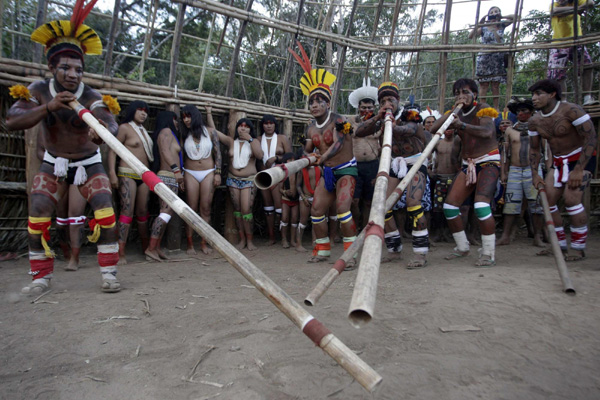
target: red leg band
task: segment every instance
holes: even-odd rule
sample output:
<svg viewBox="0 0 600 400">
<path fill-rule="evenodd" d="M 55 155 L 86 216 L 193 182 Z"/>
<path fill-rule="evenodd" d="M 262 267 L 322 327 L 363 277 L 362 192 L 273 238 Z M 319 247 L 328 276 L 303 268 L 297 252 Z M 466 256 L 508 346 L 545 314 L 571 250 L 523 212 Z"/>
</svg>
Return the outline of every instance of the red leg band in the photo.
<svg viewBox="0 0 600 400">
<path fill-rule="evenodd" d="M 119 256 L 118 253 L 103 253 L 99 252 L 98 255 L 98 263 L 100 267 L 106 267 L 118 265 L 117 264 L 119 260 Z"/>
<path fill-rule="evenodd" d="M 131 224 L 133 220 L 133 218 L 122 214 L 119 217 L 119 222 L 127 224 Z"/>
<path fill-rule="evenodd" d="M 32 279 L 39 279 L 45 277 L 53 272 L 53 258 L 48 258 L 43 260 L 30 260 L 30 267 L 31 271 Z"/>
</svg>

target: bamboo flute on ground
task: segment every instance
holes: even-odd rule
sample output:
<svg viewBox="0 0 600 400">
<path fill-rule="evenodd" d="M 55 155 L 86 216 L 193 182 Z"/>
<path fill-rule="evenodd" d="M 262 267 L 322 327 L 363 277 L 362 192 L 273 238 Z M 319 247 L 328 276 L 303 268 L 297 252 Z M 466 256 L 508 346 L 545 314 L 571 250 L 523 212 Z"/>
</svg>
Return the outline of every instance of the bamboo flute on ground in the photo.
<svg viewBox="0 0 600 400">
<path fill-rule="evenodd" d="M 544 216 L 548 230 L 548 234 L 560 277 L 564 288 L 564 292 L 570 295 L 575 295 L 576 292 L 572 285 L 571 281 L 568 274 L 568 269 L 561 249 L 558 240 L 555 229 L 553 218 L 552 218 L 545 189 L 542 187 L 538 187 L 539 197 L 540 197 L 544 213 Z"/>
<path fill-rule="evenodd" d="M 367 229 L 363 229 L 354 242 L 342 255 L 334 264 L 334 265 L 309 294 L 305 299 L 304 303 L 309 306 L 313 306 L 343 271 L 347 264 L 361 248 L 364 242 Z M 437 143 L 448 127 L 456 117 L 456 113 L 463 107 L 459 104 L 453 111 L 453 112 L 435 134 L 430 142 L 423 151 L 422 154 L 397 186 L 393 193 L 387 199 L 385 203 L 385 213 L 395 205 L 410 181 L 414 176 L 422 164 L 435 147 Z M 365 319 L 368 316 L 364 315 Z"/>
<path fill-rule="evenodd" d="M 311 156 L 283 164 L 279 164 L 256 174 L 254 181 L 257 187 L 262 190 L 268 189 L 277 184 L 285 180 L 290 175 L 292 175 L 300 171 L 304 168 L 316 162 L 317 158 L 313 154 Z"/>
<path fill-rule="evenodd" d="M 183 219 L 226 259 L 250 282 L 313 341 L 318 346 L 330 356 L 367 390 L 371 391 L 381 382 L 382 377 L 328 330 L 324 325 L 305 310 L 232 245 L 228 242 L 164 184 L 157 176 L 146 167 L 134 156 L 105 128 L 96 119 L 89 111 L 76 101 L 68 103 L 88 125 L 97 132 L 107 145 L 119 155 L 136 173 L 142 177 L 143 181 Z"/>
</svg>

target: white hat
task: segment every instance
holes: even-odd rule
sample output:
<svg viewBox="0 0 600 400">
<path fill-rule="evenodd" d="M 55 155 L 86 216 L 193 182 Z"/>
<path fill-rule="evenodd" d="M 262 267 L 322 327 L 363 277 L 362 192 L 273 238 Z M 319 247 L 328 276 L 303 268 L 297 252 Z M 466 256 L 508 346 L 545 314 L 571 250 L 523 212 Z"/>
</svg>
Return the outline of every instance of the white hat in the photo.
<svg viewBox="0 0 600 400">
<path fill-rule="evenodd" d="M 369 99 L 373 101 L 375 105 L 378 105 L 377 97 L 378 91 L 377 87 L 371 86 L 370 78 L 363 79 L 363 86 L 353 91 L 349 96 L 348 101 L 354 108 L 358 108 L 360 101 L 365 99 Z"/>
<path fill-rule="evenodd" d="M 437 120 L 438 119 L 442 116 L 437 110 L 431 110 L 431 109 L 428 105 L 425 110 L 423 110 L 420 114 L 423 119 L 424 120 L 429 117 L 432 116 Z"/>
</svg>

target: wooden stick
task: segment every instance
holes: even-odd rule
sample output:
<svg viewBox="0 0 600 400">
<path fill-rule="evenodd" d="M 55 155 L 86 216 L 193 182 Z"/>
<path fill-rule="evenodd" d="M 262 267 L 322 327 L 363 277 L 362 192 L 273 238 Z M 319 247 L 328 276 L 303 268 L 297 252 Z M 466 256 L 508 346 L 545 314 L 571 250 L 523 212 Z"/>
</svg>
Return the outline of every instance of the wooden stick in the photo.
<svg viewBox="0 0 600 400">
<path fill-rule="evenodd" d="M 262 190 L 268 189 L 276 185 L 287 178 L 288 176 L 296 173 L 316 162 L 317 158 L 314 156 L 309 156 L 309 157 L 278 165 L 262 171 L 256 174 L 254 181 L 257 187 Z"/>
<path fill-rule="evenodd" d="M 568 274 L 568 269 L 561 249 L 557 237 L 554 223 L 551 214 L 545 189 L 542 187 L 538 187 L 538 190 L 541 201 L 548 230 L 549 236 L 559 275 L 563 284 L 564 292 L 570 295 L 574 295 L 576 294 Z"/>
<path fill-rule="evenodd" d="M 222 237 L 181 199 L 174 193 L 153 173 L 142 163 L 102 125 L 97 120 L 91 113 L 76 101 L 68 103 L 78 114 L 104 141 L 115 152 L 127 163 L 162 200 L 169 204 L 172 209 L 226 259 L 251 283 L 314 342 L 318 346 L 337 362 L 368 391 L 372 391 L 382 380 L 381 376 L 331 333 L 328 329 L 305 310 L 232 245 Z"/>
<path fill-rule="evenodd" d="M 376 295 L 379 270 L 381 259 L 382 245 L 384 241 L 384 231 L 386 207 L 386 197 L 388 186 L 390 165 L 392 160 L 393 115 L 389 109 L 385 118 L 385 124 L 380 162 L 374 190 L 368 225 L 363 230 L 365 234 L 364 243 L 350 307 L 349 315 L 351 323 L 364 320 L 354 317 L 365 310 L 371 315 L 373 311 Z"/>
<path fill-rule="evenodd" d="M 304 300 L 304 304 L 308 306 L 313 306 L 343 271 L 346 265 L 360 249 L 363 245 L 367 229 L 363 229 L 354 242 L 342 255 L 334 264 L 334 265 L 320 281 Z M 385 205 L 385 210 L 388 211 L 394 206 L 402 194 L 403 191 L 416 173 L 426 157 L 420 157 L 401 181 L 393 192 L 387 199 Z M 456 114 L 463 105 L 458 105 L 453 112 L 439 129 L 423 152 L 431 152 L 447 128 L 456 117 Z"/>
</svg>

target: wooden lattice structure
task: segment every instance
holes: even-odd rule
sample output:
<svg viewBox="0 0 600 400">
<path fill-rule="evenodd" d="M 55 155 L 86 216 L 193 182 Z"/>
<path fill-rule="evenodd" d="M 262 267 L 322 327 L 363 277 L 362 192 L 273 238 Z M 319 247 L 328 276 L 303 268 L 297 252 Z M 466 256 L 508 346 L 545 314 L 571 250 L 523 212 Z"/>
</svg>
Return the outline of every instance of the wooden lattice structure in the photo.
<svg viewBox="0 0 600 400">
<path fill-rule="evenodd" d="M 227 130 L 226 123 L 244 115 L 257 119 L 267 112 L 282 120 L 284 133 L 294 138 L 302 132 L 310 116 L 298 84 L 301 73 L 287 49 L 299 40 L 308 51 L 315 65 L 328 69 L 336 75 L 332 107 L 345 115 L 355 113 L 347 101 L 348 93 L 361 85 L 363 78 L 368 77 L 376 83 L 386 80 L 399 82 L 403 99 L 413 93 L 418 103 L 441 111 L 452 105 L 451 87 L 455 79 L 474 76 L 476 54 L 480 52 L 507 52 L 508 78 L 500 95 L 500 108 L 513 95 L 527 96 L 526 85 L 545 77 L 547 53 L 550 48 L 580 45 L 596 45 L 600 40 L 600 30 L 584 29 L 592 24 L 586 13 L 583 18 L 584 34 L 558 43 L 550 39 L 549 5 L 532 0 L 515 0 L 501 5 L 505 14 L 515 14 L 515 22 L 506 32 L 504 44 L 481 46 L 476 38 L 468 39 L 468 33 L 495 3 L 479 0 L 438 1 L 422 0 L 371 1 L 345 0 L 254 0 L 221 2 L 210 0 L 115 0 L 113 11 L 96 8 L 87 22 L 103 34 L 104 55 L 86 60 L 85 82 L 104 93 L 116 96 L 123 104 L 139 98 L 154 107 L 176 109 L 183 104 L 210 105 Z M 28 37 L 33 29 L 48 20 L 58 18 L 69 19 L 74 1 L 65 0 L 0 0 L 0 80 L 3 118 L 11 102 L 5 87 L 18 83 L 27 83 L 49 75 L 40 46 L 32 44 Z M 25 232 L 26 206 L 24 192 L 26 170 L 31 169 L 24 149 L 35 145 L 33 134 L 8 133 L 3 125 L 0 135 L 0 186 L 11 191 L 1 194 L 2 232 Z M 569 79 L 570 99 L 581 103 L 580 63 L 576 61 Z M 524 15 L 523 10 L 533 4 L 540 10 L 534 15 Z M 600 117 L 600 106 L 587 109 L 594 118 Z M 534 68 L 523 68 L 536 58 L 541 60 Z M 597 79 L 592 92 L 599 97 Z M 13 242 L 3 238 L 1 247 Z M 543 34 L 533 35 L 536 26 Z"/>
</svg>

